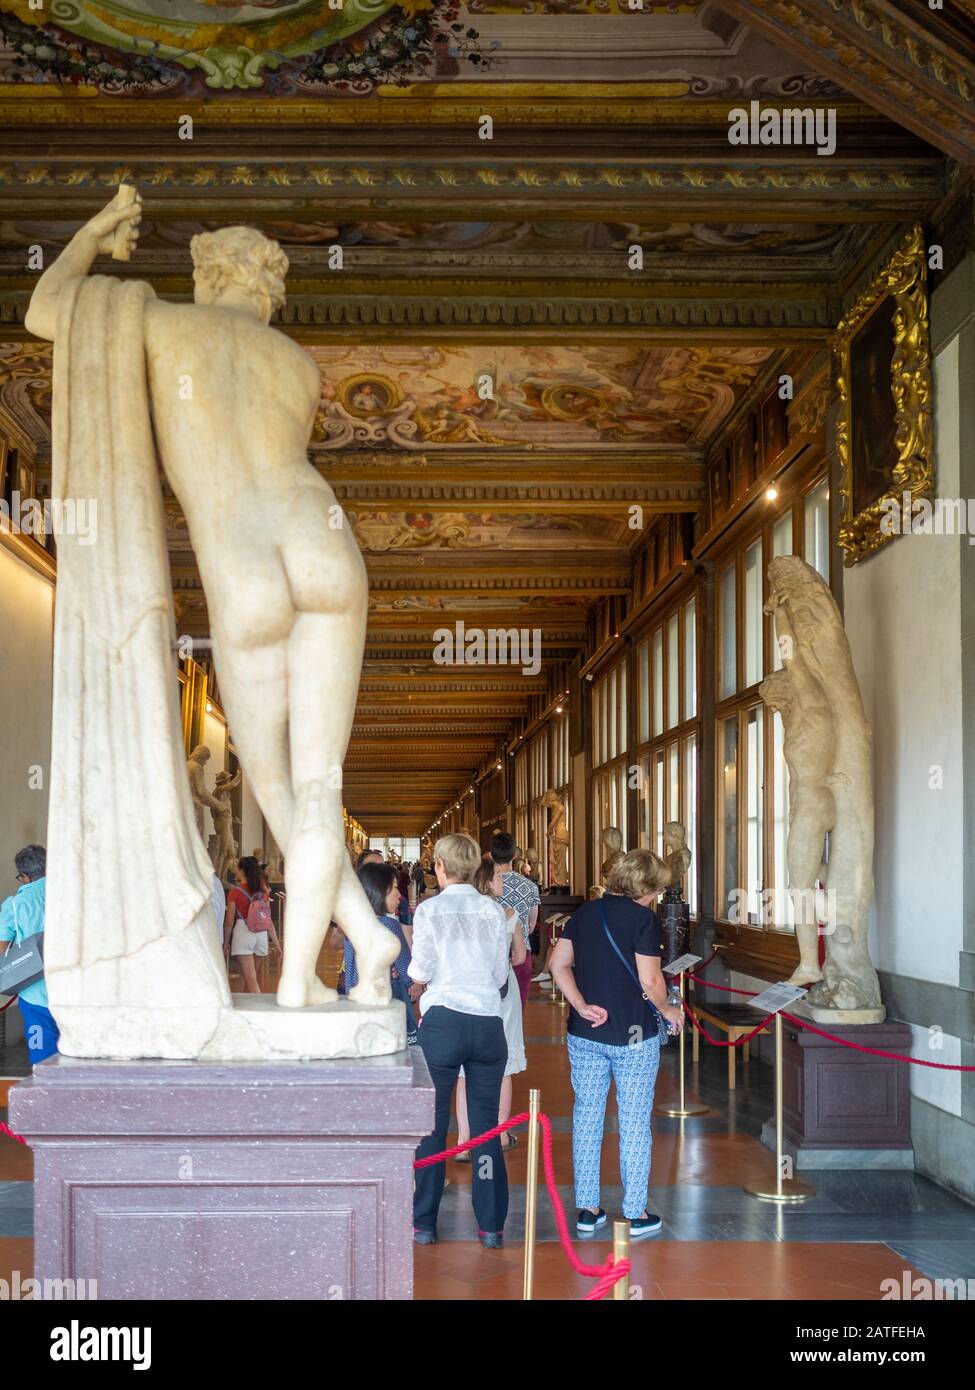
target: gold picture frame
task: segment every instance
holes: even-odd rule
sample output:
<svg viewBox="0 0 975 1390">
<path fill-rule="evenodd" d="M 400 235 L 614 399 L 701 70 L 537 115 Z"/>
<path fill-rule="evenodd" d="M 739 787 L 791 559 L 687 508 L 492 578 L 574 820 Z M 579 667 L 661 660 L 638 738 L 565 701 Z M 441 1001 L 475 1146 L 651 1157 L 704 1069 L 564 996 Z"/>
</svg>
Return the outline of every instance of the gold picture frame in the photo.
<svg viewBox="0 0 975 1390">
<path fill-rule="evenodd" d="M 838 538 L 847 568 L 878 550 L 900 532 L 881 526 L 882 517 L 890 517 L 892 500 L 900 510 L 905 492 L 913 501 L 934 492 L 934 474 L 931 358 L 928 313 L 926 249 L 922 225 L 913 225 L 885 266 L 838 324 L 833 340 L 838 401 L 837 446 L 841 478 L 841 515 Z M 889 384 L 890 397 L 878 388 L 885 379 Z"/>
</svg>

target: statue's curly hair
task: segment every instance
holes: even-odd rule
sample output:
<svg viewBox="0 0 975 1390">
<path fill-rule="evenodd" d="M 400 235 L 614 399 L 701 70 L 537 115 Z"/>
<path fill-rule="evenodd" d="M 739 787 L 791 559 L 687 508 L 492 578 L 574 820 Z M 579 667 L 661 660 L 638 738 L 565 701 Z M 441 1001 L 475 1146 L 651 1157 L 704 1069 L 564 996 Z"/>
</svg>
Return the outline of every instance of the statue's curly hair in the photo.
<svg viewBox="0 0 975 1390">
<path fill-rule="evenodd" d="M 289 265 L 288 259 L 278 243 L 266 237 L 256 229 L 244 226 L 236 226 L 196 235 L 191 239 L 190 248 L 196 279 L 210 287 L 215 297 L 228 285 L 237 286 L 248 293 L 262 297 L 268 304 L 268 316 L 285 304 L 285 278 Z"/>
</svg>

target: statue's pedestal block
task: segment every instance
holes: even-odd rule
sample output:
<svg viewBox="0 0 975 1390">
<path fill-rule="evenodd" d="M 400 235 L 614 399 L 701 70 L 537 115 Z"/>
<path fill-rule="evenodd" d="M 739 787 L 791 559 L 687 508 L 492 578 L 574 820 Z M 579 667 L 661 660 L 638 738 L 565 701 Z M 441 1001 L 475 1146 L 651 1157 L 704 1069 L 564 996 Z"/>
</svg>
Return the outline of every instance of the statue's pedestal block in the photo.
<svg viewBox="0 0 975 1390">
<path fill-rule="evenodd" d="M 274 994 L 233 993 L 230 1007 L 129 1007 L 117 1004 L 98 1006 L 57 1003 L 56 1014 L 61 1032 L 59 1050 L 63 1056 L 138 1060 L 150 1058 L 215 1062 L 305 1061 L 315 1059 L 352 1058 L 394 1054 L 407 1048 L 405 1006 L 395 999 L 384 1005 L 365 1005 L 343 998 L 324 1004 L 292 1009 L 278 1007 Z"/>
<path fill-rule="evenodd" d="M 865 1054 L 784 1022 L 783 1055 L 784 1147 L 798 1168 L 914 1168 L 910 1123 L 910 1090 L 909 1063 Z M 913 1036 L 907 1024 L 887 1022 L 880 1024 L 830 1027 L 832 1033 L 862 1046 L 910 1056 Z M 774 1120 L 763 1126 L 762 1142 L 774 1149 Z"/>
<path fill-rule="evenodd" d="M 145 1061 L 121 1062 L 51 1058 L 9 1093 L 11 1125 L 26 1137 L 35 1155 L 35 1277 L 96 1280 L 98 1299 L 176 1300 L 227 1299 L 409 1299 L 412 1295 L 412 1164 L 415 1145 L 433 1126 L 434 1092 L 422 1053 L 415 1047 L 394 1055 L 342 1061 L 225 1063 Z"/>
</svg>

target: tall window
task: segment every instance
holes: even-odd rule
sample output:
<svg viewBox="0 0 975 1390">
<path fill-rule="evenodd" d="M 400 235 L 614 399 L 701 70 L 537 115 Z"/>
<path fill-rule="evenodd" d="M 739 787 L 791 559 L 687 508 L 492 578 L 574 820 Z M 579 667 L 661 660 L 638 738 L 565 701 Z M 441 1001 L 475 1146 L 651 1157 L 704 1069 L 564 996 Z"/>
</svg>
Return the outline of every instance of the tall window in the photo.
<svg viewBox="0 0 975 1390">
<path fill-rule="evenodd" d="M 634 841 L 662 856 L 664 849 L 664 827 L 669 820 L 683 823 L 693 859 L 684 890 L 693 915 L 698 912 L 697 825 L 698 768 L 697 605 L 693 597 L 662 616 L 637 643 L 636 668 L 640 682 L 638 708 L 648 716 L 640 721 L 638 758 L 639 826 Z"/>
<path fill-rule="evenodd" d="M 514 765 L 515 841 L 522 850 L 529 848 L 529 792 L 528 761 L 529 751 L 527 746 L 522 746 L 515 755 Z M 544 853 L 544 845 L 534 844 L 540 855 Z"/>
<path fill-rule="evenodd" d="M 611 826 L 621 830 L 624 847 L 628 846 L 627 805 L 627 762 L 628 744 L 627 721 L 627 662 L 625 658 L 594 682 L 592 690 L 593 734 L 592 826 L 593 838 L 592 846 L 594 878 L 598 879 L 600 865 L 606 856 L 602 838 L 605 830 Z"/>
<path fill-rule="evenodd" d="M 416 838 L 392 836 L 371 836 L 368 841 L 369 849 L 381 851 L 384 858 L 388 858 L 390 853 L 396 853 L 403 861 L 417 861 L 420 856 L 420 839 Z"/>
<path fill-rule="evenodd" d="M 551 785 L 549 763 L 549 733 L 547 727 L 543 727 L 534 735 L 529 744 L 529 785 L 531 809 L 531 832 L 543 864 L 546 860 L 548 812 L 541 799 Z"/>
<path fill-rule="evenodd" d="M 733 554 L 725 558 L 718 577 L 719 658 L 716 678 L 717 758 L 717 881 L 716 916 L 742 927 L 781 932 L 793 932 L 786 857 L 789 796 L 788 772 L 783 755 L 783 730 L 780 716 L 767 710 L 758 691 L 763 678 L 783 665 L 772 618 L 765 614 L 768 563 L 774 558 L 797 552 L 826 579 L 829 572 L 829 501 L 827 481 L 820 481 L 804 494 L 794 508 L 789 507 L 744 537 Z"/>
</svg>

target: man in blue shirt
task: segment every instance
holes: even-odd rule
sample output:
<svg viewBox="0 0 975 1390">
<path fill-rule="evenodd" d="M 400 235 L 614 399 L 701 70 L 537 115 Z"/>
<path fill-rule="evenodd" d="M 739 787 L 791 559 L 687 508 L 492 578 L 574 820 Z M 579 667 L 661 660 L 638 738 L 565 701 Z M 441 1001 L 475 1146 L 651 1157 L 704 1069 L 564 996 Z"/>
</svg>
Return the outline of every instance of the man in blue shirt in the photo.
<svg viewBox="0 0 975 1390">
<path fill-rule="evenodd" d="M 20 885 L 16 893 L 0 903 L 0 953 L 5 952 L 10 942 L 19 943 L 43 931 L 45 922 L 46 852 L 42 845 L 29 845 L 15 855 L 16 878 Z M 35 1065 L 57 1052 L 59 1029 L 49 1009 L 46 982 L 41 978 L 23 989 L 18 995 L 18 1004 L 22 1014 L 30 1060 Z"/>
</svg>

